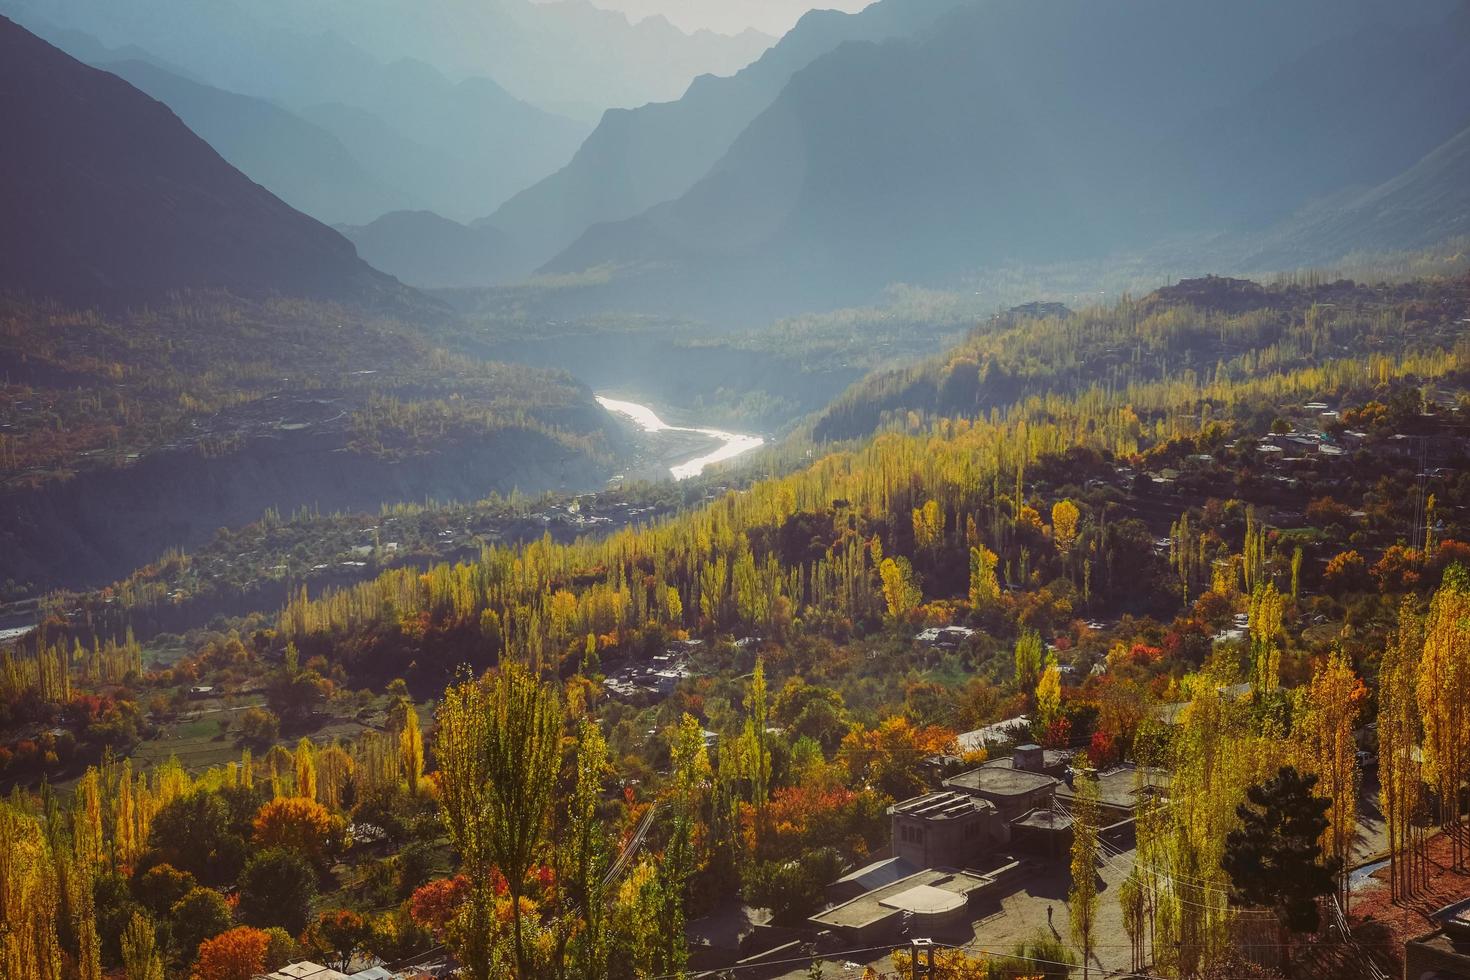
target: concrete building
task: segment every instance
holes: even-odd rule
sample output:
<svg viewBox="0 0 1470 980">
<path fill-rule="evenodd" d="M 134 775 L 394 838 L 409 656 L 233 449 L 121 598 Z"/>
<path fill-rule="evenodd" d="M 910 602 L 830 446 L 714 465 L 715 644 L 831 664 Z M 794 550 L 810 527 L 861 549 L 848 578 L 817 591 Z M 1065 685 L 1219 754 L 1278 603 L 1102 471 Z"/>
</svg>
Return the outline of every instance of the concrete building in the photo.
<svg viewBox="0 0 1470 980">
<path fill-rule="evenodd" d="M 1035 809 L 1049 807 L 1060 780 L 1043 773 L 996 765 L 989 765 L 943 780 L 944 788 L 992 803 L 1003 820 L 1008 823 Z"/>
<path fill-rule="evenodd" d="M 1432 917 L 1441 925 L 1436 931 L 1409 941 L 1405 945 L 1405 980 L 1470 980 L 1470 899 L 1442 909 Z"/>
<path fill-rule="evenodd" d="M 931 868 L 865 893 L 849 901 L 812 916 L 808 921 L 820 929 L 830 929 L 844 940 L 858 944 L 882 943 L 904 934 L 933 936 L 966 931 L 971 921 L 971 907 L 980 893 L 995 882 L 990 877 L 949 868 Z"/>
<path fill-rule="evenodd" d="M 1009 839 L 1007 829 L 995 806 L 987 801 L 953 791 L 938 791 L 897 803 L 889 808 L 893 854 L 919 868 L 946 866 L 967 867 L 980 856 Z"/>
</svg>

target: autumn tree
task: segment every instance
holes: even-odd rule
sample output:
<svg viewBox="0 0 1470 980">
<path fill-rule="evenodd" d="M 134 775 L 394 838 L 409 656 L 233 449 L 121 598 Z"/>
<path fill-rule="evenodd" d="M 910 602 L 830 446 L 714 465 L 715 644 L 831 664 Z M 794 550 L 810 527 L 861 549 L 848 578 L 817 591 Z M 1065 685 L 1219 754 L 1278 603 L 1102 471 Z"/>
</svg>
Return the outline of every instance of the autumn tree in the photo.
<svg viewBox="0 0 1470 980">
<path fill-rule="evenodd" d="M 969 599 L 971 606 L 976 609 L 984 609 L 999 599 L 1000 587 L 996 572 L 998 556 L 983 545 L 978 544 L 971 547 L 969 551 L 970 562 Z"/>
<path fill-rule="evenodd" d="M 912 567 L 906 558 L 884 558 L 879 568 L 883 592 L 889 615 L 896 619 L 902 618 L 917 607 L 923 599 L 916 582 Z"/>
<path fill-rule="evenodd" d="M 1326 815 L 1330 823 L 1322 843 L 1341 871 L 1338 887 L 1339 902 L 1346 911 L 1348 900 L 1348 879 L 1346 871 L 1350 863 L 1352 845 L 1356 837 L 1358 778 L 1354 732 L 1367 691 L 1340 650 L 1335 650 L 1317 670 L 1302 694 L 1302 716 L 1295 732 L 1300 745 L 1302 769 L 1317 775 L 1317 792 L 1331 803 Z"/>
<path fill-rule="evenodd" d="M 1440 800 L 1441 824 L 1451 843 L 1452 862 L 1458 867 L 1465 865 L 1467 850 L 1463 829 L 1460 788 L 1470 774 L 1470 694 L 1470 601 L 1470 571 L 1457 563 L 1446 570 L 1441 588 L 1433 596 L 1424 629 L 1424 645 L 1418 668 L 1416 695 L 1423 719 L 1423 771 L 1425 780 L 1435 789 Z"/>
<path fill-rule="evenodd" d="M 951 730 L 937 726 L 914 727 L 906 718 L 896 716 L 885 719 L 874 729 L 855 728 L 841 743 L 838 755 L 858 783 L 871 786 L 897 800 L 907 799 L 923 791 L 925 785 L 920 768 L 924 760 L 953 748 L 955 735 Z"/>
<path fill-rule="evenodd" d="M 490 933 L 492 869 L 504 876 L 510 900 L 516 976 L 530 977 L 530 958 L 524 943 L 522 896 L 526 890 L 527 876 L 543 841 L 560 757 L 561 706 L 555 690 L 516 661 L 506 661 L 496 673 L 449 687 L 439 709 L 436 754 L 440 768 L 440 803 L 448 830 L 473 887 L 466 909 L 469 916 L 465 933 L 478 938 Z M 473 980 L 490 980 L 493 949 L 473 944 L 461 947 L 462 958 Z"/>
<path fill-rule="evenodd" d="M 121 936 L 121 953 L 125 980 L 164 980 L 164 970 L 161 952 L 157 943 L 155 927 L 151 919 L 142 913 L 136 911 Z"/>
<path fill-rule="evenodd" d="M 1389 640 L 1380 663 L 1378 678 L 1378 709 L 1380 798 L 1389 845 L 1391 896 L 1400 900 L 1413 892 L 1420 831 L 1418 818 L 1423 800 L 1421 755 L 1419 750 L 1422 723 L 1417 701 L 1417 662 L 1424 646 L 1423 621 L 1416 611 L 1413 598 L 1407 596 L 1401 601 L 1397 631 Z"/>
<path fill-rule="evenodd" d="M 1099 821 L 1098 788 L 1095 775 L 1086 772 L 1077 780 L 1075 800 L 1072 807 L 1073 835 L 1071 854 L 1071 886 L 1068 899 L 1071 931 L 1074 942 L 1081 949 L 1084 980 L 1089 976 L 1098 908 L 1096 880 Z"/>
<path fill-rule="evenodd" d="M 372 925 L 356 912 L 345 909 L 332 909 L 321 912 L 304 935 L 305 945 L 319 952 L 328 965 L 344 971 L 355 955 L 368 944 L 372 936 Z"/>
<path fill-rule="evenodd" d="M 270 943 L 269 937 L 263 930 L 240 925 L 200 944 L 192 980 L 250 980 L 265 971 L 267 951 Z"/>
<path fill-rule="evenodd" d="M 568 908 L 573 921 L 565 924 L 570 931 L 567 959 L 572 980 L 599 980 L 606 975 L 609 948 L 607 898 L 605 880 L 609 859 L 607 835 L 598 816 L 603 776 L 608 764 L 606 742 L 595 720 L 583 718 L 578 729 L 573 780 L 567 811 L 566 831 L 556 855 L 559 862 L 558 879 L 565 889 Z"/>
<path fill-rule="evenodd" d="M 320 804 L 304 796 L 278 798 L 263 805 L 253 820 L 253 839 L 256 844 L 266 848 L 278 847 L 296 852 L 320 867 L 326 862 L 340 835 L 340 828 L 328 810 Z"/>
</svg>

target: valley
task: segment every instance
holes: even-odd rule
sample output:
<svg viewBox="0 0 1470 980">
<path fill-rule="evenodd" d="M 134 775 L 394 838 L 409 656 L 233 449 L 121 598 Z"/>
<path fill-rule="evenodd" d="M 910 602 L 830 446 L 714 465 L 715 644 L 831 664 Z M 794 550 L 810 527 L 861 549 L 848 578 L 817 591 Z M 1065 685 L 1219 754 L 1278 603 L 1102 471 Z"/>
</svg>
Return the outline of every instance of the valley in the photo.
<svg viewBox="0 0 1470 980">
<path fill-rule="evenodd" d="M 1470 117 L 1470 4 L 1465 0 L 877 0 L 818 10 L 803 0 L 0 0 L 0 652 L 0 980 L 1307 980 L 1470 979 Z"/>
</svg>

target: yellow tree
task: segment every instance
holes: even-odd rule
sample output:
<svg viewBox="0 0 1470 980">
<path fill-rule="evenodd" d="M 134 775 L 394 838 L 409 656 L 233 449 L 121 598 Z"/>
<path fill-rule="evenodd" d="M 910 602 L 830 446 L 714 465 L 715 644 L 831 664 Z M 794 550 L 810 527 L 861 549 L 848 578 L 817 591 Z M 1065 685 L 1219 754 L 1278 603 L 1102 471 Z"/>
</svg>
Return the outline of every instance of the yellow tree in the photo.
<svg viewBox="0 0 1470 980">
<path fill-rule="evenodd" d="M 294 755 L 296 796 L 316 802 L 317 796 L 317 772 L 315 747 L 309 738 L 304 737 L 299 741 Z"/>
<path fill-rule="evenodd" d="M 401 770 L 410 794 L 415 795 L 419 793 L 424 761 L 424 746 L 417 713 L 411 701 L 405 697 L 398 700 L 389 712 L 389 731 L 397 734 Z"/>
<path fill-rule="evenodd" d="M 1049 658 L 1046 666 L 1042 673 L 1035 690 L 1036 710 L 1039 725 L 1043 731 L 1047 729 L 1056 721 L 1060 714 L 1061 696 L 1061 672 L 1053 657 Z"/>
<path fill-rule="evenodd" d="M 890 615 L 896 619 L 904 616 L 918 606 L 921 600 L 921 594 L 915 582 L 912 567 L 906 558 L 885 558 L 879 567 L 885 601 Z"/>
<path fill-rule="evenodd" d="M 1465 864 L 1466 850 L 1463 831 L 1460 787 L 1470 774 L 1470 743 L 1465 734 L 1470 731 L 1470 572 L 1457 563 L 1445 572 L 1444 582 L 1431 601 L 1415 690 L 1423 717 L 1423 751 L 1425 780 L 1437 789 L 1441 810 L 1441 824 L 1451 841 L 1451 856 L 1457 868 Z"/>
<path fill-rule="evenodd" d="M 1053 541 L 1060 555 L 1065 559 L 1069 556 L 1077 539 L 1080 514 L 1079 508 L 1069 499 L 1063 499 L 1054 504 L 1051 510 Z"/>
<path fill-rule="evenodd" d="M 474 980 L 491 980 L 493 951 L 479 940 L 492 933 L 492 872 L 499 869 L 509 892 L 515 974 L 524 980 L 531 976 L 530 957 L 524 943 L 523 902 L 529 871 L 546 837 L 546 825 L 560 761 L 560 735 L 563 713 L 556 691 L 516 661 L 506 661 L 498 672 L 448 688 L 438 713 L 436 756 L 440 765 L 440 802 L 446 824 L 472 886 L 462 933 L 461 957 Z"/>
<path fill-rule="evenodd" d="M 0 976 L 34 978 L 38 980 L 60 980 L 62 963 L 56 927 L 60 896 L 50 848 L 38 822 L 12 804 L 0 802 Z"/>
<path fill-rule="evenodd" d="M 972 608 L 983 609 L 998 600 L 1000 595 L 1000 588 L 996 572 L 998 556 L 982 544 L 976 544 L 969 549 L 970 562 L 969 599 Z"/>
<path fill-rule="evenodd" d="M 135 912 L 121 936 L 121 949 L 125 980 L 164 980 L 163 964 L 157 942 L 155 928 L 151 920 L 141 912 Z"/>
<path fill-rule="evenodd" d="M 943 520 L 938 502 L 931 499 L 921 507 L 912 510 L 912 525 L 916 551 L 930 551 L 937 545 L 943 529 Z"/>
<path fill-rule="evenodd" d="M 1423 621 L 1416 611 L 1412 597 L 1406 596 L 1401 602 L 1397 634 L 1387 644 L 1378 674 L 1378 715 L 1380 798 L 1389 842 L 1391 895 L 1398 900 L 1407 897 L 1414 888 L 1420 806 L 1422 802 L 1421 720 L 1416 691 L 1416 664 L 1424 645 Z"/>
<path fill-rule="evenodd" d="M 1324 852 L 1338 859 L 1341 870 L 1338 885 L 1339 902 L 1346 910 L 1352 845 L 1356 837 L 1358 778 L 1354 732 L 1367 691 L 1342 652 L 1335 649 L 1317 670 L 1301 695 L 1300 719 L 1295 732 L 1299 745 L 1301 768 L 1318 776 L 1317 793 L 1332 803 L 1327 815 L 1330 824 L 1321 839 Z"/>
<path fill-rule="evenodd" d="M 1070 868 L 1072 881 L 1068 899 L 1071 935 L 1081 952 L 1084 980 L 1089 977 L 1098 908 L 1096 873 L 1099 822 L 1098 789 L 1095 775 L 1086 772 L 1076 782 L 1076 794 L 1073 809 L 1073 837 Z"/>
</svg>

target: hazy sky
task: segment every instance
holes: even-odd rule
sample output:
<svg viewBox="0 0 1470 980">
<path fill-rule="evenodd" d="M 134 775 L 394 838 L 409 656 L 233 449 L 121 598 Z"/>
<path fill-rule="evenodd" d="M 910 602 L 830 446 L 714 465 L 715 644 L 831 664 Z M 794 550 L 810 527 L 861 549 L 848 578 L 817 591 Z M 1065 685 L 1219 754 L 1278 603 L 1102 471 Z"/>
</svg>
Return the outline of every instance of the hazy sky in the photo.
<svg viewBox="0 0 1470 980">
<path fill-rule="evenodd" d="M 821 0 L 815 3 L 804 0 L 592 0 L 597 6 L 622 11 L 635 20 L 654 14 L 661 14 L 687 32 L 703 28 L 733 35 L 751 27 L 774 36 L 781 36 L 808 10 L 816 8 L 855 11 L 867 6 L 873 0 Z"/>
</svg>

